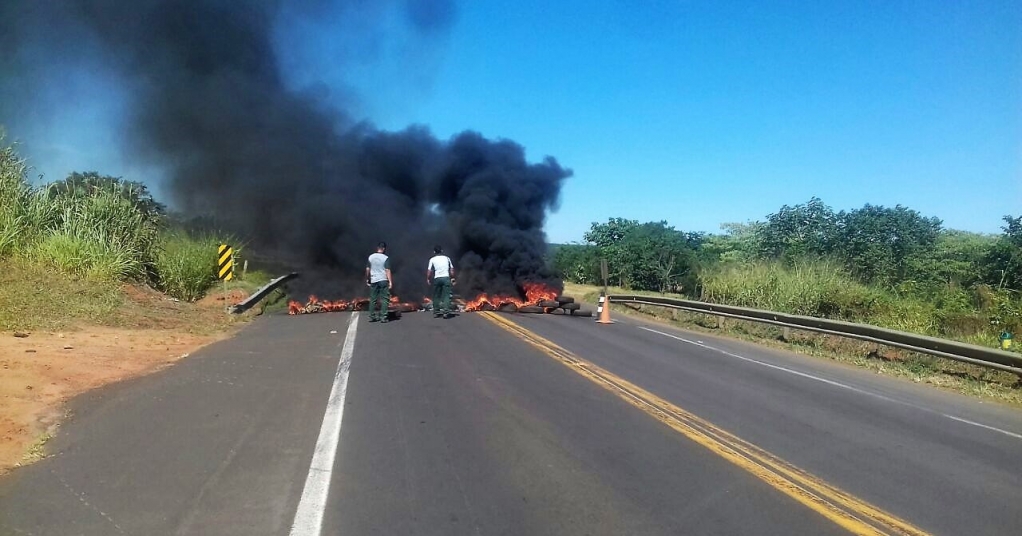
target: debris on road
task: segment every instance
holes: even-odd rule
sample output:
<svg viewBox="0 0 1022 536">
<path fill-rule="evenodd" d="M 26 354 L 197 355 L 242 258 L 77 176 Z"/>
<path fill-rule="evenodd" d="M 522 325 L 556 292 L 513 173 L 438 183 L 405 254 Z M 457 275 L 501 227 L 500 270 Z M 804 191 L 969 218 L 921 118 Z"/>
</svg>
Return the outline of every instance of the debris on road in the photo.
<svg viewBox="0 0 1022 536">
<path fill-rule="evenodd" d="M 292 300 L 288 303 L 288 315 L 295 315 L 330 312 L 364 311 L 368 309 L 369 299 L 361 298 L 349 300 L 322 300 L 313 294 L 305 304 Z M 403 313 L 424 310 L 420 304 L 415 302 L 403 302 L 395 296 L 390 299 L 389 312 Z M 428 305 L 428 299 L 423 299 Z"/>
<path fill-rule="evenodd" d="M 523 299 L 500 295 L 492 296 L 484 294 L 464 304 L 464 311 L 494 311 L 502 313 L 550 314 L 564 316 L 592 317 L 592 311 L 581 309 L 581 304 L 575 302 L 573 297 L 560 295 L 551 288 L 544 285 L 527 285 L 525 289 L 527 298 Z"/>
</svg>

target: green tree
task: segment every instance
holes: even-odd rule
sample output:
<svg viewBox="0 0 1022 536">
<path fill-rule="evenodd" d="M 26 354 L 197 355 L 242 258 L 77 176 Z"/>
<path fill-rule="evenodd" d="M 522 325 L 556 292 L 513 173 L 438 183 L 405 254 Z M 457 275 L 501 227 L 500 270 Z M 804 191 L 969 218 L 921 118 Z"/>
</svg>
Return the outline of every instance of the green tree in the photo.
<svg viewBox="0 0 1022 536">
<path fill-rule="evenodd" d="M 669 291 L 691 291 L 695 285 L 696 250 L 703 241 L 702 235 L 678 231 L 664 221 L 643 223 L 613 217 L 606 223 L 594 223 L 586 236 L 586 241 L 595 248 L 597 258 L 607 258 L 610 284 L 635 289 Z"/>
<path fill-rule="evenodd" d="M 997 242 L 997 236 L 954 230 L 941 231 L 933 248 L 922 251 L 908 261 L 909 278 L 923 285 L 968 288 L 984 281 L 985 264 Z"/>
<path fill-rule="evenodd" d="M 1003 221 L 1007 224 L 1002 227 L 1003 232 L 986 257 L 984 271 L 986 281 L 998 288 L 1005 288 L 1022 291 L 1022 216 L 1016 217 L 1004 216 Z"/>
<path fill-rule="evenodd" d="M 704 266 L 710 266 L 718 263 L 746 265 L 754 261 L 760 256 L 763 249 L 761 242 L 761 233 L 765 224 L 761 222 L 750 222 L 748 223 L 725 223 L 720 226 L 724 234 L 715 234 L 704 237 L 697 252 L 700 264 Z"/>
<path fill-rule="evenodd" d="M 791 261 L 812 257 L 820 257 L 828 255 L 832 252 L 837 237 L 838 225 L 838 217 L 830 207 L 822 202 L 819 198 L 813 197 L 807 203 L 793 206 L 784 205 L 777 213 L 769 215 L 765 224 L 760 230 L 760 245 L 767 256 Z"/>
<path fill-rule="evenodd" d="M 629 220 L 622 218 L 610 218 L 607 223 L 599 223 L 595 222 L 591 224 L 590 231 L 586 232 L 584 236 L 585 241 L 599 248 L 604 248 L 611 247 L 621 242 L 627 234 L 639 226 L 638 220 Z"/>
<path fill-rule="evenodd" d="M 64 180 L 52 183 L 47 186 L 47 193 L 50 199 L 63 196 L 84 197 L 92 196 L 101 191 L 115 192 L 125 199 L 133 203 L 141 212 L 155 218 L 162 216 L 166 213 L 166 207 L 155 200 L 145 184 L 135 181 L 127 181 L 119 177 L 101 175 L 93 170 L 88 172 L 72 172 Z"/>
<path fill-rule="evenodd" d="M 625 245 L 625 238 L 639 227 L 639 221 L 620 218 L 611 218 L 605 223 L 592 223 L 590 230 L 584 236 L 585 241 L 596 248 L 599 258 L 607 260 L 609 269 L 609 284 L 616 286 L 627 287 L 630 273 L 631 260 Z"/>
<path fill-rule="evenodd" d="M 838 223 L 841 251 L 849 270 L 867 282 L 890 285 L 907 280 L 915 259 L 934 248 L 942 228 L 941 219 L 924 217 L 917 212 L 900 205 L 893 208 L 866 204 L 863 208 L 838 214 Z"/>
<path fill-rule="evenodd" d="M 586 244 L 564 244 L 557 246 L 553 254 L 553 267 L 556 274 L 563 279 L 581 284 L 591 284 L 602 283 L 599 277 L 599 259 L 598 250 L 595 246 Z"/>
</svg>

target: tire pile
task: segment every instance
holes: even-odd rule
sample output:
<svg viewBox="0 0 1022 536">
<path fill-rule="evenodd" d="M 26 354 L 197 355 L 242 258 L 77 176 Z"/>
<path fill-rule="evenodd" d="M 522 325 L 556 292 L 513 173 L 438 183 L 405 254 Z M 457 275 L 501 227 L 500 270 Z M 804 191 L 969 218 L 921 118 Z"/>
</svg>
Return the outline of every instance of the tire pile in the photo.
<svg viewBox="0 0 1022 536">
<path fill-rule="evenodd" d="M 574 302 L 574 298 L 569 296 L 560 296 L 553 300 L 546 300 L 533 305 L 518 307 L 512 304 L 504 304 L 496 309 L 497 312 L 510 313 L 541 314 L 566 315 L 581 317 L 592 317 L 593 313 L 587 309 L 583 309 L 580 304 Z"/>
</svg>

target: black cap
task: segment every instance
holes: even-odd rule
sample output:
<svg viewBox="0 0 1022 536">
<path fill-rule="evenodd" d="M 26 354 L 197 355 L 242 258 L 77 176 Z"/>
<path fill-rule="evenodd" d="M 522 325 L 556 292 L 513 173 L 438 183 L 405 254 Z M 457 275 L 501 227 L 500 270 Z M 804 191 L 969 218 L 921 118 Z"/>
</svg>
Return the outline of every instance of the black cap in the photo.
<svg viewBox="0 0 1022 536">
<path fill-rule="evenodd" d="M 377 247 L 379 249 L 386 249 L 387 247 L 387 246 L 386 242 L 380 241 Z"/>
</svg>

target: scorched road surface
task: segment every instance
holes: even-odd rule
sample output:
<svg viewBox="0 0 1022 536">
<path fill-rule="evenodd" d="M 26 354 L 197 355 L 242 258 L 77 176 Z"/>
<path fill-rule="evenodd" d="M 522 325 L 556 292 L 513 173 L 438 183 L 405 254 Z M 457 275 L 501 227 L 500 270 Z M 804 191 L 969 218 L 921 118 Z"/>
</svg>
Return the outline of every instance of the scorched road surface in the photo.
<svg viewBox="0 0 1022 536">
<path fill-rule="evenodd" d="M 207 348 L 169 370 L 82 396 L 71 405 L 73 415 L 49 446 L 53 456 L 0 480 L 0 534 L 73 535 L 243 534 L 248 535 L 491 534 L 1020 534 L 1022 419 L 1014 412 L 827 364 L 726 341 L 684 342 L 694 335 L 630 323 L 601 326 L 576 317 L 467 315 L 444 321 L 416 313 L 381 326 L 358 314 L 333 313 L 295 317 L 273 316 L 256 321 L 235 338 Z"/>
</svg>

